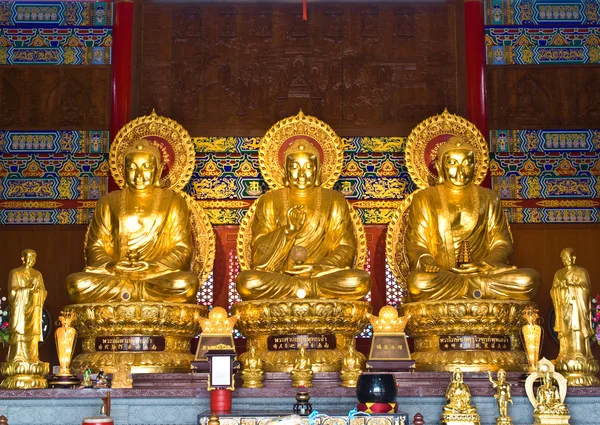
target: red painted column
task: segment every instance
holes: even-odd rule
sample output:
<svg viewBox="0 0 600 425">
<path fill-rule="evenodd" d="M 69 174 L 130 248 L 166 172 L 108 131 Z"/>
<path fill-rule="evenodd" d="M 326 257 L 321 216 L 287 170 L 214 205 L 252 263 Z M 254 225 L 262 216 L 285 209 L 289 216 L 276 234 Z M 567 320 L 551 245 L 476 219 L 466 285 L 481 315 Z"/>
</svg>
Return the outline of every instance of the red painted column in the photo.
<svg viewBox="0 0 600 425">
<path fill-rule="evenodd" d="M 133 25 L 134 7 L 133 0 L 115 0 L 113 14 L 114 18 L 113 25 L 112 68 L 113 72 L 111 88 L 112 94 L 111 127 L 111 135 L 113 139 L 121 127 L 127 123 L 130 119 L 131 86 L 132 64 L 133 34 Z"/>
<path fill-rule="evenodd" d="M 486 63 L 485 40 L 484 9 L 483 0 L 465 0 L 464 6 L 465 22 L 465 28 L 467 92 L 468 119 L 477 126 L 487 140 L 488 136 L 487 107 L 486 82 Z"/>
</svg>

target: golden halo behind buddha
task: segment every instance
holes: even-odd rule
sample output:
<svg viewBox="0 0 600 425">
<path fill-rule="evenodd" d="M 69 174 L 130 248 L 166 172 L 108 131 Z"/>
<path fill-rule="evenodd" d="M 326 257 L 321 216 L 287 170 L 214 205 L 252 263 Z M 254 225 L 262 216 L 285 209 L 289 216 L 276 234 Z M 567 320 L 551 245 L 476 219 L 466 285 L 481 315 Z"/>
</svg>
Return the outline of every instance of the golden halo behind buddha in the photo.
<svg viewBox="0 0 600 425">
<path fill-rule="evenodd" d="M 486 176 L 489 165 L 489 148 L 485 138 L 475 125 L 464 118 L 444 110 L 442 114 L 430 117 L 418 124 L 411 132 L 406 142 L 405 159 L 408 171 L 413 182 L 421 189 L 437 184 L 438 178 L 434 164 L 439 154 L 440 148 L 444 152 L 448 151 L 451 146 L 441 147 L 448 142 L 456 144 L 459 137 L 465 144 L 472 146 L 476 160 L 476 167 L 473 182 L 477 185 L 481 184 Z"/>
<path fill-rule="evenodd" d="M 331 189 L 341 174 L 343 163 L 343 148 L 342 141 L 329 125 L 314 117 L 305 115 L 301 110 L 297 115 L 285 118 L 274 124 L 267 132 L 261 141 L 259 152 L 259 165 L 262 175 L 270 189 L 279 189 L 284 187 L 284 180 L 285 174 L 284 165 L 285 157 L 293 151 L 300 151 L 299 147 L 303 145 L 307 152 L 318 153 L 320 166 L 319 170 L 321 187 Z"/>
<path fill-rule="evenodd" d="M 160 161 L 163 165 L 163 171 L 160 181 L 160 187 L 181 191 L 191 178 L 195 165 L 195 149 L 189 133 L 179 124 L 174 120 L 158 115 L 153 111 L 150 115 L 143 116 L 131 121 L 121 128 L 115 137 L 110 149 L 109 164 L 112 177 L 121 189 L 125 187 L 125 179 L 123 166 L 125 155 L 131 151 L 141 138 L 154 148 L 154 152 L 160 152 Z"/>
</svg>

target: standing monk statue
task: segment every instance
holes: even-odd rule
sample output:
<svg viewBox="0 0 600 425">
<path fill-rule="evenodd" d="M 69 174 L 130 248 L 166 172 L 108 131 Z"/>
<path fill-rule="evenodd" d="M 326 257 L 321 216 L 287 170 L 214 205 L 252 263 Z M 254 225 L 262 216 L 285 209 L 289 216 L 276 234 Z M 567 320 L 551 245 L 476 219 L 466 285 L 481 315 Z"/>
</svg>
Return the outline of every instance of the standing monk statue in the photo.
<svg viewBox="0 0 600 425">
<path fill-rule="evenodd" d="M 408 214 L 408 227 L 405 240 L 410 269 L 407 285 L 412 301 L 443 300 L 476 298 L 506 300 L 530 300 L 536 295 L 540 281 L 539 275 L 534 269 L 520 269 L 508 264 L 509 257 L 513 250 L 512 241 L 507 221 L 500 200 L 495 192 L 474 183 L 475 155 L 473 146 L 459 137 L 454 136 L 439 147 L 435 164 L 439 175 L 438 184 L 415 193 Z"/>
<path fill-rule="evenodd" d="M 195 302 L 199 283 L 198 277 L 190 271 L 193 249 L 188 207 L 183 197 L 170 189 L 161 188 L 159 183 L 163 166 L 159 149 L 144 139 L 139 139 L 125 152 L 124 161 L 125 187 L 104 196 L 98 201 L 92 222 L 89 227 L 85 247 L 87 266 L 83 272 L 71 274 L 67 279 L 67 290 L 70 301 L 74 303 L 93 303 L 111 301 L 142 301 Z"/>
<path fill-rule="evenodd" d="M 1 367 L 1 372 L 5 377 L 1 384 L 1 388 L 16 389 L 23 389 L 44 388 L 48 386 L 45 376 L 49 373 L 49 363 L 39 362 L 39 343 L 43 340 L 42 323 L 43 305 L 47 295 L 42 276 L 40 272 L 34 268 L 36 261 L 36 251 L 29 249 L 24 249 L 21 258 L 23 265 L 9 272 L 9 312 L 10 316 L 8 332 L 8 354 L 5 362 Z"/>
<path fill-rule="evenodd" d="M 9 275 L 9 297 L 10 313 L 8 351 L 7 362 L 19 362 L 36 363 L 39 359 L 38 344 L 43 340 L 42 331 L 42 319 L 43 307 L 47 294 L 41 273 L 32 267 L 35 265 L 37 256 L 35 251 L 30 249 L 24 249 L 21 258 L 23 265 L 11 271 Z"/>
<path fill-rule="evenodd" d="M 336 298 L 360 301 L 370 290 L 370 276 L 368 272 L 352 268 L 356 253 L 357 246 L 348 204 L 342 194 L 336 191 L 320 187 L 319 176 L 319 152 L 310 141 L 300 138 L 291 143 L 284 153 L 285 161 L 284 188 L 269 191 L 258 199 L 254 219 L 252 223 L 251 270 L 243 270 L 236 279 L 237 288 L 242 300 L 293 298 Z"/>
<path fill-rule="evenodd" d="M 554 330 L 557 332 L 560 346 L 559 355 L 555 362 L 556 369 L 566 377 L 569 385 L 600 385 L 600 380 L 595 376 L 599 368 L 598 361 L 594 359 L 591 348 L 590 339 L 594 334 L 592 323 L 591 296 L 590 292 L 591 282 L 587 270 L 574 264 L 576 257 L 573 248 L 564 248 L 560 255 L 564 267 L 555 273 L 552 287 L 550 292 L 555 312 L 555 321 Z"/>
</svg>

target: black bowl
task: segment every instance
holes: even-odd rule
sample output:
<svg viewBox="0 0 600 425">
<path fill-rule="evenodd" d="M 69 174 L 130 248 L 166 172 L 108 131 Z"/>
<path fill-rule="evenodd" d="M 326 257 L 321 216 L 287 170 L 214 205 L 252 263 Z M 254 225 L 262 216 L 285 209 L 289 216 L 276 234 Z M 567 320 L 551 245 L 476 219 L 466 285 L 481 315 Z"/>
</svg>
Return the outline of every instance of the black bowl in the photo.
<svg viewBox="0 0 600 425">
<path fill-rule="evenodd" d="M 388 373 L 362 373 L 359 378 L 356 389 L 357 391 L 357 399 L 359 403 L 395 403 L 397 393 L 395 379 L 393 375 Z"/>
</svg>

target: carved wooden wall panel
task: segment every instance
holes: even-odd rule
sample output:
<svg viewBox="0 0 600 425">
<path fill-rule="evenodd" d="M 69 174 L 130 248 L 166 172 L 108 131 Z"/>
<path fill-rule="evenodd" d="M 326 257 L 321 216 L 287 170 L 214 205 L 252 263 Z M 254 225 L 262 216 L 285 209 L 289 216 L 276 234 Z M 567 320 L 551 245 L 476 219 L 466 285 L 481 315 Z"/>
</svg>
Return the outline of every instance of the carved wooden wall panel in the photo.
<svg viewBox="0 0 600 425">
<path fill-rule="evenodd" d="M 457 17 L 462 13 L 453 2 L 418 5 L 319 4 L 312 6 L 308 22 L 302 21 L 298 5 L 255 5 L 159 4 L 143 4 L 142 29 L 137 49 L 137 114 L 145 114 L 154 109 L 181 122 L 193 135 L 217 134 L 217 128 L 229 135 L 246 134 L 255 129 L 258 135 L 279 119 L 297 112 L 299 108 L 322 119 L 349 134 L 381 134 L 381 128 L 393 129 L 394 136 L 408 134 L 411 128 L 427 116 L 441 112 L 445 106 L 454 111 L 462 109 L 456 92 L 462 89 L 457 64 L 457 45 L 462 45 L 457 35 Z"/>
<path fill-rule="evenodd" d="M 600 120 L 600 68 L 587 66 L 551 67 L 534 66 L 530 67 L 490 67 L 488 71 L 488 90 L 490 110 L 489 115 L 490 129 L 542 129 L 597 128 Z"/>
<path fill-rule="evenodd" d="M 7 130 L 16 129 L 20 130 L 57 129 L 95 130 L 108 128 L 110 124 L 110 67 L 78 67 L 10 66 L 0 68 L 0 128 Z"/>
</svg>

